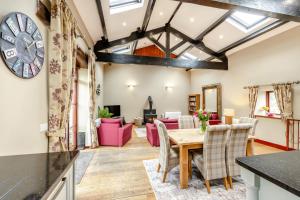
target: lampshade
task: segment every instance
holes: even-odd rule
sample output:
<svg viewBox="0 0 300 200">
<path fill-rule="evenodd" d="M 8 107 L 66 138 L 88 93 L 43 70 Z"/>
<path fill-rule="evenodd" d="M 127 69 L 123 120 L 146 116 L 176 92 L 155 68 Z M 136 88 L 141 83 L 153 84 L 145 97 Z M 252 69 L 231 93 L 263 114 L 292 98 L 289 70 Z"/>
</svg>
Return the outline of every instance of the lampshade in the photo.
<svg viewBox="0 0 300 200">
<path fill-rule="evenodd" d="M 235 114 L 235 113 L 234 109 L 224 109 L 224 116 L 234 116 Z"/>
</svg>

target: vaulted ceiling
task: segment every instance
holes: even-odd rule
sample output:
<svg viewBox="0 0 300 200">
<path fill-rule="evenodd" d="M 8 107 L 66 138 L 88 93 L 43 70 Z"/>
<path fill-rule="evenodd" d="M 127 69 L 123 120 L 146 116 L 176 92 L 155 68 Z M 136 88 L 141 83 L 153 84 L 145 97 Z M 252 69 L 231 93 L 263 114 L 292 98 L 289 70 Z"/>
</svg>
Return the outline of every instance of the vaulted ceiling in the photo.
<svg viewBox="0 0 300 200">
<path fill-rule="evenodd" d="M 285 23 L 278 23 L 277 19 L 273 18 L 268 18 L 252 28 L 248 30 L 243 29 L 238 26 L 229 19 L 233 11 L 229 15 L 227 10 L 188 3 L 180 3 L 179 1 L 167 0 L 156 0 L 151 15 L 146 31 L 165 26 L 169 22 L 170 26 L 194 40 L 209 27 L 223 17 L 222 22 L 204 36 L 203 41 L 206 47 L 216 52 L 225 52 L 239 45 L 238 41 L 244 41 L 241 39 L 253 39 L 252 36 L 261 36 L 259 30 L 269 28 L 276 34 L 276 29 L 286 30 L 292 27 L 289 23 L 294 23 L 294 26 L 298 25 L 294 22 Z M 142 27 L 148 5 L 150 0 L 142 0 L 141 6 L 133 9 L 112 14 L 110 6 L 110 0 L 73 0 L 87 28 L 95 43 L 100 40 L 103 36 L 107 35 L 108 41 L 113 41 L 118 39 L 127 37 L 139 27 Z M 211 56 L 195 47 L 191 46 L 191 44 L 187 42 L 175 50 L 173 53 L 180 56 L 184 55 L 189 56 L 198 60 L 212 60 Z M 151 41 L 146 37 L 135 42 L 131 42 L 124 45 L 121 45 L 108 49 L 108 52 L 112 52 L 117 49 L 124 49 L 129 48 L 132 50 L 124 53 L 131 54 L 133 48 L 139 49 L 148 46 L 153 45 L 153 41 Z M 101 1 L 106 30 L 103 30 L 99 15 L 97 1 Z M 166 33 L 158 33 L 152 37 L 164 46 L 166 43 Z M 172 33 L 170 35 L 170 49 L 183 40 Z"/>
</svg>

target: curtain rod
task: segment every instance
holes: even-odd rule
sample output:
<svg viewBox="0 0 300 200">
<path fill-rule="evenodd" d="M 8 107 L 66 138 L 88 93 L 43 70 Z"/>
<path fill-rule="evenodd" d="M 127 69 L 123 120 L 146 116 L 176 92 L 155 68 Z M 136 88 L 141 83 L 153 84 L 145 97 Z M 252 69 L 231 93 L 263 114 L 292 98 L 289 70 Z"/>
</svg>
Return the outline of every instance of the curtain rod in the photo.
<svg viewBox="0 0 300 200">
<path fill-rule="evenodd" d="M 264 87 L 277 85 L 288 84 L 300 84 L 300 81 L 294 81 L 292 82 L 285 82 L 279 83 L 265 84 L 260 85 L 246 86 L 242 88 L 244 89 L 248 89 L 254 87 Z"/>
</svg>

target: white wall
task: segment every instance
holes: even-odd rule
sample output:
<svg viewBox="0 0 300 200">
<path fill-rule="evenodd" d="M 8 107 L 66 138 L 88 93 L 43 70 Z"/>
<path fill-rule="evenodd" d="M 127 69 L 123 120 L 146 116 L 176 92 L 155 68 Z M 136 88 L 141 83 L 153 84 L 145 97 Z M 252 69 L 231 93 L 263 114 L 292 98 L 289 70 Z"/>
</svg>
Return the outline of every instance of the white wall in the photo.
<svg viewBox="0 0 300 200">
<path fill-rule="evenodd" d="M 222 84 L 223 108 L 234 108 L 236 112 L 237 117 L 244 116 L 248 116 L 249 111 L 248 106 L 248 91 L 242 88 L 248 85 L 265 84 L 300 80 L 299 71 L 300 73 L 300 63 L 299 59 L 300 51 L 300 27 L 297 27 L 286 32 L 280 34 L 262 42 L 235 53 L 229 56 L 229 71 L 199 70 L 192 70 L 191 75 L 191 88 L 192 92 L 201 92 L 201 86 L 207 84 L 220 83 Z M 259 118 L 260 121 L 257 130 L 257 135 L 260 139 L 279 144 L 285 145 L 285 125 L 282 121 L 275 119 L 269 119 Z M 296 84 L 294 92 L 294 118 L 300 118 L 300 86 Z"/>
<path fill-rule="evenodd" d="M 187 101 L 190 88 L 190 73 L 182 69 L 169 68 L 158 66 L 129 65 L 113 64 L 113 65 L 105 67 L 104 72 L 104 105 L 121 105 L 121 115 L 125 117 L 126 121 L 131 121 L 136 117 L 143 117 L 143 109 L 148 109 L 149 107 L 147 99 L 150 95 L 153 100 L 153 108 L 157 109 L 158 116 L 167 111 L 180 111 L 184 114 L 187 114 L 188 110 Z M 128 88 L 127 84 L 136 84 L 135 88 Z M 172 89 L 166 90 L 165 86 L 172 86 Z"/>
<path fill-rule="evenodd" d="M 0 13 L 0 18 L 2 18 L 9 13 L 15 11 L 22 12 L 30 16 L 35 21 L 41 32 L 45 45 L 45 61 L 41 72 L 34 78 L 29 80 L 25 80 L 17 77 L 9 71 L 9 70 L 0 58 L 0 81 L 1 79 L 0 90 L 1 94 L 0 99 L 0 155 L 25 154 L 29 153 L 46 152 L 47 150 L 47 138 L 44 133 L 40 133 L 40 124 L 47 123 L 48 110 L 47 105 L 47 47 L 48 35 L 46 26 L 35 16 L 36 8 L 36 1 L 28 0 L 1 0 Z"/>
</svg>

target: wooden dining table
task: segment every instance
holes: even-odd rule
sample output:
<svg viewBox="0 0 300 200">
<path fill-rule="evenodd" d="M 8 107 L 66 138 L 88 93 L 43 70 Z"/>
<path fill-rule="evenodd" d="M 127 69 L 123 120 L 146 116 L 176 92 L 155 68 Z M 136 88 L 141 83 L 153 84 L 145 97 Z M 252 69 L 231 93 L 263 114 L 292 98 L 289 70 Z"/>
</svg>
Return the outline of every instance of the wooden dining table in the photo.
<svg viewBox="0 0 300 200">
<path fill-rule="evenodd" d="M 168 130 L 168 133 L 170 141 L 177 145 L 179 147 L 180 179 L 180 188 L 183 189 L 188 188 L 189 170 L 189 150 L 198 149 L 199 149 L 203 148 L 204 136 L 204 132 L 202 132 L 199 128 L 197 129 L 178 129 Z M 247 150 L 247 156 L 253 155 L 253 144 L 255 137 L 251 135 L 251 136 L 248 137 Z"/>
</svg>

